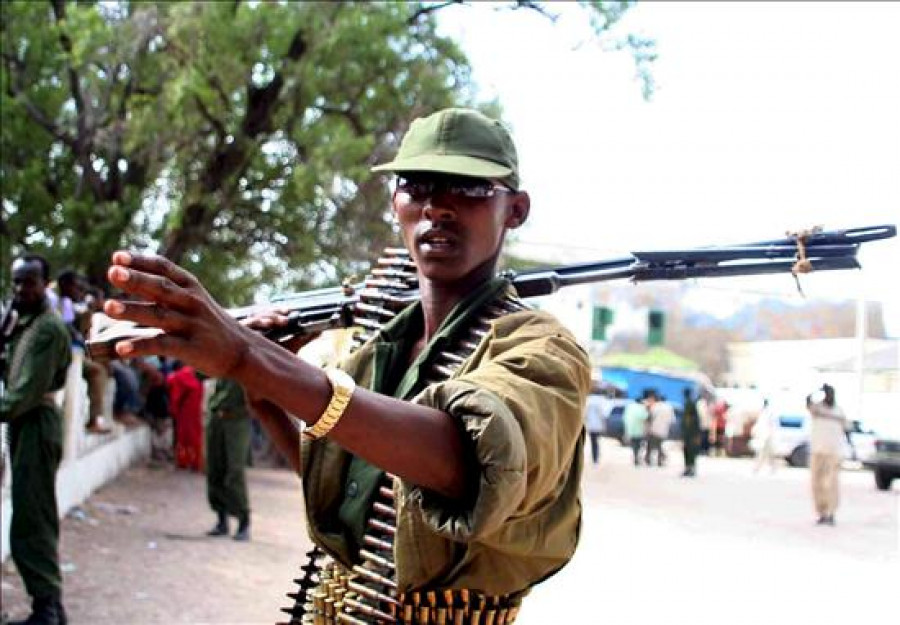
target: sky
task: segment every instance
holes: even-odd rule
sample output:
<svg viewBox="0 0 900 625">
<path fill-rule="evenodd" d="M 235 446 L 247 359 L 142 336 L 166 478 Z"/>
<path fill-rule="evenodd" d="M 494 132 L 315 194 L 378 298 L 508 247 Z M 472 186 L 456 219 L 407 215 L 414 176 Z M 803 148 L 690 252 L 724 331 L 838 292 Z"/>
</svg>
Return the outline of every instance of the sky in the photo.
<svg viewBox="0 0 900 625">
<path fill-rule="evenodd" d="M 900 42 L 900 3 L 704 3 L 646 2 L 626 14 L 616 33 L 634 32 L 655 39 L 659 57 L 652 68 L 657 87 L 652 101 L 644 101 L 629 53 L 603 51 L 590 37 L 583 14 L 571 3 L 549 3 L 547 9 L 561 15 L 555 25 L 528 11 L 499 11 L 490 2 L 444 9 L 441 18 L 442 30 L 460 41 L 471 62 L 481 96 L 499 98 L 518 145 L 523 184 L 532 196 L 532 216 L 518 234 L 519 251 L 554 262 L 599 259 L 634 251 L 770 240 L 817 224 L 829 229 L 900 223 Z M 802 278 L 806 297 L 882 301 L 889 335 L 900 338 L 900 242 L 897 238 L 864 245 L 859 255 L 864 270 L 822 273 Z M 797 304 L 802 301 L 791 276 L 698 280 L 684 304 L 725 316 L 741 304 L 772 293 Z"/>
</svg>

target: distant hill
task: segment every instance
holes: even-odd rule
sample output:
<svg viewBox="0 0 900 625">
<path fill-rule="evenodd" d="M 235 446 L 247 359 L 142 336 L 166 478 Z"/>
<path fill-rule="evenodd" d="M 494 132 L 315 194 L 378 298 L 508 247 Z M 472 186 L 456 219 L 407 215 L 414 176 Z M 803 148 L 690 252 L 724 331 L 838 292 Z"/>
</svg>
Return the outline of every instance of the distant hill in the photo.
<svg viewBox="0 0 900 625">
<path fill-rule="evenodd" d="M 790 302 L 772 297 L 758 298 L 754 301 L 734 301 L 733 313 L 715 315 L 685 303 L 698 300 L 690 297 L 690 284 L 656 284 L 650 289 L 643 285 L 621 286 L 604 286 L 600 291 L 600 301 L 616 307 L 649 308 L 665 311 L 664 347 L 672 353 L 695 362 L 715 381 L 724 374 L 728 366 L 726 345 L 733 341 L 788 340 L 853 337 L 856 331 L 856 303 L 852 301 L 807 300 L 800 302 Z M 648 349 L 643 335 L 636 333 L 613 337 L 607 347 L 607 356 L 618 354 L 646 354 Z M 877 302 L 868 305 L 867 335 L 872 338 L 885 338 L 885 327 L 881 305 Z"/>
</svg>

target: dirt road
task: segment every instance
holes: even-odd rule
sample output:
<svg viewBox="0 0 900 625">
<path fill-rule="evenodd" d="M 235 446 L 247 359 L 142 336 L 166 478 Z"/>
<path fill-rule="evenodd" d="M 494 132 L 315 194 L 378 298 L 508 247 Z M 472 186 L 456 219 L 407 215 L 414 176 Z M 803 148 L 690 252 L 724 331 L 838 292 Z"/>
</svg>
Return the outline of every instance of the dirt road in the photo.
<svg viewBox="0 0 900 625">
<path fill-rule="evenodd" d="M 629 450 L 604 440 L 602 465 L 585 467 L 583 528 L 579 548 L 570 566 L 533 590 L 516 625 L 577 624 L 653 625 L 684 622 L 693 625 L 773 625 L 803 623 L 883 622 L 896 608 L 896 580 L 900 571 L 900 483 L 887 493 L 877 491 L 868 471 L 844 471 L 837 527 L 815 526 L 807 470 L 786 468 L 754 475 L 749 459 L 700 458 L 698 478 L 682 479 L 677 445 L 672 447 L 671 465 L 663 468 L 632 467 Z M 241 624 L 272 624 L 282 619 L 280 611 L 307 546 L 298 479 L 286 470 L 250 469 L 249 482 L 254 514 L 251 543 L 204 537 L 214 520 L 206 504 L 203 476 L 167 468 L 138 467 L 127 472 L 63 521 L 61 547 L 67 608 L 72 625 Z M 3 566 L 3 610 L 16 617 L 25 613 L 28 605 L 11 562 Z"/>
<path fill-rule="evenodd" d="M 206 501 L 204 476 L 195 473 L 145 466 L 131 469 L 90 498 L 81 508 L 69 514 L 62 524 L 61 552 L 65 603 L 71 625 L 202 623 L 273 623 L 279 620 L 279 609 L 290 602 L 283 594 L 293 590 L 291 582 L 307 546 L 298 478 L 286 470 L 249 469 L 248 478 L 252 509 L 252 541 L 243 544 L 228 538 L 209 538 L 204 535 L 215 521 Z M 10 559 L 3 565 L 3 611 L 12 617 L 27 614 L 28 602 Z"/>
</svg>

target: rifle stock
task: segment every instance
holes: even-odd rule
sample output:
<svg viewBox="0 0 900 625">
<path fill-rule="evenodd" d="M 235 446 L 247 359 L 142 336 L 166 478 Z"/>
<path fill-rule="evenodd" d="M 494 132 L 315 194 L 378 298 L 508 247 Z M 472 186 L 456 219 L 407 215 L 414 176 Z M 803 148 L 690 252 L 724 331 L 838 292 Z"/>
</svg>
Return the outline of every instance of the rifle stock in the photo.
<svg viewBox="0 0 900 625">
<path fill-rule="evenodd" d="M 549 295 L 566 286 L 624 279 L 635 281 L 676 280 L 703 277 L 724 277 L 853 269 L 860 267 L 856 255 L 860 244 L 896 236 L 895 225 L 880 225 L 833 231 L 813 230 L 787 235 L 787 238 L 729 246 L 705 247 L 675 250 L 637 252 L 617 258 L 507 274 L 521 297 L 525 298 Z M 270 339 L 279 340 L 289 336 L 318 333 L 330 329 L 359 326 L 363 328 L 362 341 L 386 319 L 419 297 L 415 267 L 404 249 L 388 248 L 371 275 L 363 282 L 284 295 L 264 304 L 228 309 L 229 314 L 240 320 L 277 305 L 290 311 L 288 325 L 266 332 Z M 86 342 L 92 359 L 104 360 L 116 357 L 114 346 L 120 340 L 157 335 L 162 331 L 125 322 L 115 324 Z"/>
</svg>

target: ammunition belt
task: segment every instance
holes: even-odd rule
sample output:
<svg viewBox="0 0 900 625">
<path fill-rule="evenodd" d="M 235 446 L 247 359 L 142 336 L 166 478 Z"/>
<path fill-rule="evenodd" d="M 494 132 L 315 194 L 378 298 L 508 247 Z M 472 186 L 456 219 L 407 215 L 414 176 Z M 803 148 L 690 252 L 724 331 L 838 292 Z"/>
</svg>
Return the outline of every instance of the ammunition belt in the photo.
<svg viewBox="0 0 900 625">
<path fill-rule="evenodd" d="M 308 561 L 301 569 L 302 576 L 294 580 L 299 587 L 298 592 L 287 594 L 294 602 L 293 607 L 281 609 L 291 617 L 288 625 L 330 625 L 334 624 L 365 625 L 388 623 L 424 625 L 509 625 L 515 621 L 521 602 L 519 595 L 491 596 L 464 589 L 453 589 L 400 593 L 397 588 L 393 550 L 397 514 L 394 498 L 395 476 L 385 473 L 377 491 L 367 521 L 368 528 L 360 554 L 364 562 L 349 569 L 332 560 L 317 546 L 307 553 Z M 389 249 L 366 282 L 367 288 L 362 291 L 356 313 L 363 332 L 354 338 L 357 347 L 371 338 L 410 301 L 404 292 L 417 287 L 415 267 L 405 250 Z M 520 300 L 505 293 L 482 307 L 470 329 L 452 348 L 437 355 L 427 379 L 429 385 L 449 379 L 490 331 L 490 323 L 501 316 L 529 308 Z"/>
</svg>

